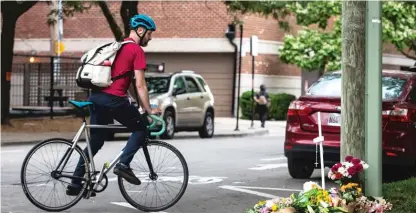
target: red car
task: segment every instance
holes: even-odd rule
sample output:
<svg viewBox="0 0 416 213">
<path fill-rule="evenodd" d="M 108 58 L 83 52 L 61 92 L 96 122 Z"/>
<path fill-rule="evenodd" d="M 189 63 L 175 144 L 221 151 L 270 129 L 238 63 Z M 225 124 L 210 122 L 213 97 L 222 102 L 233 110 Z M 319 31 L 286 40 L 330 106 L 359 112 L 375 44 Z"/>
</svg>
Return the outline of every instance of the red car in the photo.
<svg viewBox="0 0 416 213">
<path fill-rule="evenodd" d="M 284 153 L 288 160 L 288 168 L 290 175 L 294 178 L 310 178 L 315 168 L 316 156 L 316 147 L 312 140 L 318 136 L 317 111 L 321 112 L 322 133 L 325 139 L 323 144 L 324 148 L 324 163 L 326 167 L 330 167 L 340 161 L 340 137 L 341 83 L 341 71 L 336 71 L 325 74 L 310 87 L 307 93 L 291 103 L 288 110 L 286 132 L 284 146 Z M 383 165 L 392 165 L 411 166 L 416 165 L 416 72 L 383 70 L 382 75 L 382 131 Z M 320 159 L 318 154 L 318 164 Z"/>
</svg>

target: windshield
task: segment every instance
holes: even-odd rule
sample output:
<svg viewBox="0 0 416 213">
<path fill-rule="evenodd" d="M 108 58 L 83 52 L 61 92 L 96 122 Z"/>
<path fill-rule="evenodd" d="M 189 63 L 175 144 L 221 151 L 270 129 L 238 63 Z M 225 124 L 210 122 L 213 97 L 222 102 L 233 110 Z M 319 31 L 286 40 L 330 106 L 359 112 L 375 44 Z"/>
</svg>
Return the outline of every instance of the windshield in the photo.
<svg viewBox="0 0 416 213">
<path fill-rule="evenodd" d="M 146 77 L 146 81 L 149 94 L 156 94 L 167 93 L 169 89 L 170 81 L 170 77 Z"/>
<path fill-rule="evenodd" d="M 307 95 L 316 96 L 337 97 L 341 97 L 341 84 L 342 86 L 341 78 L 341 74 L 337 73 L 333 74 L 328 74 L 323 76 L 308 89 Z M 399 97 L 403 91 L 405 84 L 407 80 L 396 77 L 386 76 L 382 76 L 382 100 L 389 100 L 394 99 Z"/>
</svg>

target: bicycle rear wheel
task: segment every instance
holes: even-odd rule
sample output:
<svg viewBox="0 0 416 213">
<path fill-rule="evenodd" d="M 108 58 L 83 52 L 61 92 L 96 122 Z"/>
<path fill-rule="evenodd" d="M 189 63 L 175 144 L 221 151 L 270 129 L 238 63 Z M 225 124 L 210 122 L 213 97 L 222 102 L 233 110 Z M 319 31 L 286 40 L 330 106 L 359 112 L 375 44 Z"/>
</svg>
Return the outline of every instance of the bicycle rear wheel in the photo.
<svg viewBox="0 0 416 213">
<path fill-rule="evenodd" d="M 135 174 L 142 181 L 141 185 L 135 185 L 131 184 L 120 177 L 118 179 L 118 184 L 121 192 L 126 201 L 139 210 L 147 212 L 158 212 L 169 208 L 177 203 L 183 195 L 187 187 L 189 175 L 187 164 L 182 154 L 176 148 L 169 144 L 161 141 L 151 141 L 146 145 L 148 150 L 153 169 L 157 176 L 156 180 L 152 178 L 146 160 L 144 153 L 139 151 L 134 157 L 130 166 Z M 171 194 L 169 190 L 177 191 Z M 147 198 L 152 200 L 148 202 Z M 179 172 L 175 170 L 179 168 Z"/>
<path fill-rule="evenodd" d="M 61 160 L 64 156 L 68 159 L 61 173 L 63 175 L 72 175 L 80 157 L 82 157 L 86 163 L 87 159 L 80 147 L 76 146 L 72 153 L 68 152 L 74 143 L 65 139 L 49 139 L 41 142 L 32 148 L 24 159 L 21 170 L 21 183 L 24 193 L 31 203 L 43 210 L 48 211 L 63 211 L 75 205 L 82 197 L 85 189 L 85 184 L 81 192 L 76 196 L 70 196 L 66 195 L 66 186 L 71 183 L 71 179 L 62 177 L 56 178 L 57 173 L 55 170 Z M 34 184 L 33 189 L 29 186 Z"/>
</svg>

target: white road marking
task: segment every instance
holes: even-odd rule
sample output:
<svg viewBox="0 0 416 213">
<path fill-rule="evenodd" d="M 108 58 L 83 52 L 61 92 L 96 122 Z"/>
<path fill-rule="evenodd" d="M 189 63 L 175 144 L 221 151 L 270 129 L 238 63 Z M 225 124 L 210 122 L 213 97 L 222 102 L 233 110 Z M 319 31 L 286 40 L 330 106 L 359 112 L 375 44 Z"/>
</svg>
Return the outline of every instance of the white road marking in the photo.
<svg viewBox="0 0 416 213">
<path fill-rule="evenodd" d="M 233 184 L 243 184 L 245 182 L 240 182 L 236 181 L 238 182 L 233 182 Z"/>
<path fill-rule="evenodd" d="M 193 176 L 189 176 L 188 183 L 188 184 L 192 185 L 196 185 L 209 184 L 221 182 L 228 177 L 209 177 Z M 184 177 L 176 177 L 168 176 L 166 177 L 159 177 L 157 181 L 162 182 L 160 181 L 167 182 L 183 182 Z M 138 173 L 140 174 L 136 175 L 141 181 L 142 183 L 145 182 L 151 182 L 150 178 L 148 177 L 147 173 Z M 109 178 L 108 181 L 111 182 L 117 181 L 118 177 L 112 177 L 114 178 Z"/>
<path fill-rule="evenodd" d="M 258 187 L 242 186 L 238 186 L 224 185 L 222 186 L 218 186 L 221 188 L 236 191 L 250 194 L 257 195 L 257 196 L 269 198 L 269 199 L 280 198 L 279 196 L 274 195 L 262 192 L 251 190 L 252 189 L 262 190 L 281 191 L 301 191 L 303 190 L 295 189 L 278 188 L 266 187 Z"/>
<path fill-rule="evenodd" d="M 223 186 L 219 186 L 220 188 L 227 189 L 240 192 L 256 195 L 262 197 L 271 198 L 269 199 L 279 198 L 279 197 L 274 195 L 261 192 L 245 189 L 243 189 L 238 186 L 233 186 L 225 185 Z"/>
<path fill-rule="evenodd" d="M 112 204 L 121 206 L 133 209 L 134 209 L 138 210 L 137 209 L 128 203 L 126 202 L 109 202 Z M 167 212 L 158 212 L 161 213 L 169 213 Z"/>
<path fill-rule="evenodd" d="M 1 154 L 6 153 L 15 153 L 24 152 L 24 150 L 7 150 L 5 151 L 0 151 Z"/>
<path fill-rule="evenodd" d="M 238 186 L 239 188 L 250 189 L 258 189 L 265 190 L 280 191 L 296 191 L 300 192 L 303 190 L 297 189 L 283 188 L 279 188 L 263 187 L 259 187 L 243 186 Z"/>
<path fill-rule="evenodd" d="M 283 163 L 279 164 L 260 164 L 256 165 L 257 167 L 248 168 L 251 170 L 264 170 L 278 168 L 287 167 L 287 164 L 286 163 Z"/>
<path fill-rule="evenodd" d="M 261 159 L 261 161 L 274 161 L 285 160 L 288 158 L 284 157 L 278 157 L 274 158 L 271 158 Z"/>
</svg>

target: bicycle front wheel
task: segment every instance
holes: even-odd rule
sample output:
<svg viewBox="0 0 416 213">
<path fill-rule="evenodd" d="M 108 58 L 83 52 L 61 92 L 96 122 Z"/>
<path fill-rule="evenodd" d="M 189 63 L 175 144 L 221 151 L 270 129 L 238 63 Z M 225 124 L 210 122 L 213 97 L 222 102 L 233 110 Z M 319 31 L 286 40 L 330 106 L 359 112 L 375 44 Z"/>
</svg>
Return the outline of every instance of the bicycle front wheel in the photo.
<svg viewBox="0 0 416 213">
<path fill-rule="evenodd" d="M 78 145 L 70 152 L 72 146 L 72 142 L 65 139 L 49 139 L 39 143 L 31 149 L 25 158 L 21 170 L 21 182 L 24 193 L 31 203 L 43 210 L 48 211 L 63 211 L 75 205 L 81 198 L 85 189 L 85 184 L 81 192 L 76 196 L 70 196 L 66 195 L 66 186 L 71 183 L 71 179 L 67 177 L 57 177 L 60 175 L 71 176 L 75 169 L 80 157 L 86 162 L 86 157 Z M 63 161 L 64 162 L 62 171 L 55 171 L 62 159 L 68 159 Z"/>
<path fill-rule="evenodd" d="M 146 145 L 150 158 L 153 169 L 157 176 L 156 178 L 152 177 L 144 153 L 139 151 L 134 157 L 130 167 L 136 175 L 141 181 L 141 185 L 135 185 L 131 184 L 120 177 L 118 179 L 119 188 L 126 201 L 139 210 L 147 212 L 158 212 L 169 208 L 177 203 L 183 195 L 187 187 L 189 175 L 187 164 L 182 154 L 176 148 L 169 144 L 161 141 L 151 141 Z"/>
</svg>

